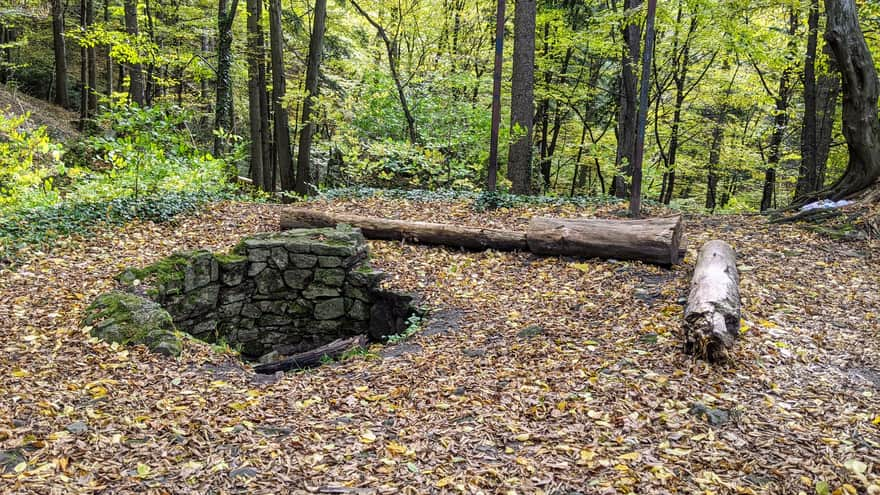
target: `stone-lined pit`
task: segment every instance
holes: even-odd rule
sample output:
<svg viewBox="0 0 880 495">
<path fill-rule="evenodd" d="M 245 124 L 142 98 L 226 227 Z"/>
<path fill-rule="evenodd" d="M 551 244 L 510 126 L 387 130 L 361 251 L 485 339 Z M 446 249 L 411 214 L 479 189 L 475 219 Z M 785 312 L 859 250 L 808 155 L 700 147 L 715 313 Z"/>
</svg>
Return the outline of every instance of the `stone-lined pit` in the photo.
<svg viewBox="0 0 880 495">
<path fill-rule="evenodd" d="M 245 359 L 255 359 L 268 354 L 286 356 L 315 348 L 339 338 L 365 334 L 375 340 L 404 331 L 412 311 L 412 296 L 380 289 L 379 284 L 384 274 L 369 267 L 367 244 L 360 230 L 340 225 L 334 229 L 302 229 L 256 235 L 245 239 L 228 254 L 216 254 L 203 250 L 177 253 L 145 268 L 125 270 L 119 277 L 121 291 L 101 295 L 87 311 L 86 323 L 92 326 L 93 336 L 123 343 L 143 343 L 152 348 L 151 341 L 167 342 L 168 338 L 159 339 L 142 328 L 124 329 L 140 321 L 165 321 L 161 318 L 138 317 L 115 313 L 107 308 L 122 308 L 139 315 L 147 310 L 167 312 L 177 329 L 208 342 L 224 342 L 239 350 Z M 145 308 L 132 309 L 132 296 L 140 296 Z M 174 347 L 167 344 L 154 350 L 168 354 Z M 142 341 L 138 336 L 148 334 L 154 337 Z M 120 297 L 126 304 L 114 304 Z"/>
</svg>

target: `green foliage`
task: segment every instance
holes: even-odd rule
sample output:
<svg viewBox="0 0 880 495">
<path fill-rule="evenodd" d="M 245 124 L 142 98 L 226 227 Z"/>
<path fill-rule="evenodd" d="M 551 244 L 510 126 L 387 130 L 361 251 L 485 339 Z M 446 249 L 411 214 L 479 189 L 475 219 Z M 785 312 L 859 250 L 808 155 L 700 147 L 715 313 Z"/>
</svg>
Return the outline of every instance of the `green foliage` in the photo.
<svg viewBox="0 0 880 495">
<path fill-rule="evenodd" d="M 407 340 L 420 330 L 423 322 L 422 317 L 414 313 L 407 321 L 407 328 L 401 333 L 392 335 L 387 337 L 387 343 L 392 345 L 401 343 Z"/>
<path fill-rule="evenodd" d="M 57 193 L 52 185 L 55 176 L 65 173 L 66 169 L 61 161 L 61 147 L 51 142 L 44 128 L 28 130 L 27 115 L 16 117 L 8 117 L 0 112 L 0 212 L 8 209 L 13 206 L 22 206 L 27 207 L 45 203 L 57 199 Z"/>
</svg>

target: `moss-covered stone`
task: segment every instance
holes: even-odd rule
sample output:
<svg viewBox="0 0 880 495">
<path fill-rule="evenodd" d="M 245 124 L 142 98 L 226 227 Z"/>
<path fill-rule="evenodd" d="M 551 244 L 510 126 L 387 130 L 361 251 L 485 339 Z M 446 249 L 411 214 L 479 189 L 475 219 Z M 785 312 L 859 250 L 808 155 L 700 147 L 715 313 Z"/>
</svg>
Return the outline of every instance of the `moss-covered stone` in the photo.
<svg viewBox="0 0 880 495">
<path fill-rule="evenodd" d="M 177 334 L 170 314 L 158 304 L 151 300 L 129 293 L 116 291 L 100 295 L 87 309 L 83 324 L 92 327 L 91 334 L 103 340 L 123 344 L 143 344 L 153 351 L 166 355 L 175 356 L 180 354 L 182 346 L 181 340 Z"/>
<path fill-rule="evenodd" d="M 314 281 L 321 284 L 331 287 L 341 287 L 345 281 L 346 275 L 344 270 L 336 268 L 317 268 L 314 273 Z"/>
</svg>

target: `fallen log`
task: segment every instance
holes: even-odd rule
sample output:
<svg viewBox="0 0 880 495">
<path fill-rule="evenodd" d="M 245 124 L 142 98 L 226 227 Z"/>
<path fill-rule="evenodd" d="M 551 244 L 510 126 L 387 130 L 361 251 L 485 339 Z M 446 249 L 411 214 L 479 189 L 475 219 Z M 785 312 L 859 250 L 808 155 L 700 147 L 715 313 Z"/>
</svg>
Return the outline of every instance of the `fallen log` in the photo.
<svg viewBox="0 0 880 495">
<path fill-rule="evenodd" d="M 712 240 L 703 245 L 697 259 L 691 283 L 690 292 L 684 314 L 685 352 L 712 361 L 717 361 L 726 358 L 728 350 L 739 336 L 740 330 L 741 304 L 739 290 L 739 277 L 736 265 L 736 254 L 731 246 L 724 241 Z"/>
<path fill-rule="evenodd" d="M 284 372 L 294 369 L 304 369 L 314 367 L 320 365 L 325 357 L 335 359 L 347 351 L 359 347 L 365 346 L 367 342 L 367 338 L 363 335 L 353 337 L 344 339 L 338 339 L 330 343 L 312 350 L 297 354 L 276 362 L 255 366 L 254 371 L 261 374 L 271 374 L 280 371 Z"/>
<path fill-rule="evenodd" d="M 625 260 L 638 260 L 661 265 L 673 265 L 679 261 L 682 226 L 680 216 L 633 220 L 579 219 L 562 219 L 542 217 L 536 217 L 532 219 L 528 228 L 527 237 L 529 248 L 533 253 L 547 255 L 566 255 L 587 257 L 610 258 Z"/>
<path fill-rule="evenodd" d="M 429 244 L 434 244 L 478 250 L 493 249 L 502 251 L 527 250 L 544 255 L 564 255 L 646 261 L 666 266 L 677 263 L 682 256 L 681 247 L 682 225 L 680 216 L 637 220 L 577 219 L 568 220 L 537 217 L 533 219 L 526 233 L 512 231 L 434 223 L 385 219 L 340 213 L 329 213 L 300 208 L 282 212 L 280 224 L 281 230 L 310 227 L 331 227 L 341 223 L 360 228 L 366 238 L 388 240 L 401 240 Z"/>
<path fill-rule="evenodd" d="M 308 227 L 332 227 L 338 224 L 346 224 L 360 228 L 365 237 L 373 239 L 409 241 L 419 243 L 445 245 L 477 250 L 493 249 L 503 251 L 528 250 L 525 233 L 495 229 L 460 226 L 436 223 L 385 219 L 340 213 L 329 213 L 299 208 L 285 211 L 281 217 L 280 224 L 281 230 Z"/>
</svg>

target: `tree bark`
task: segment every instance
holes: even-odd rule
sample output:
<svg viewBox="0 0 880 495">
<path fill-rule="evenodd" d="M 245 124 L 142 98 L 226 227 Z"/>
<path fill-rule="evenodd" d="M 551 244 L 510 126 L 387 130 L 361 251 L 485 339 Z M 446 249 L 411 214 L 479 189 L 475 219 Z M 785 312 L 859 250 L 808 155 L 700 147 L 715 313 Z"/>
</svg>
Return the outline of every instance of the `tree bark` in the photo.
<svg viewBox="0 0 880 495">
<path fill-rule="evenodd" d="M 232 85 L 231 76 L 232 52 L 233 33 L 232 28 L 238 5 L 238 0 L 233 0 L 230 7 L 227 0 L 219 0 L 218 9 L 218 37 L 217 50 L 218 58 L 217 69 L 215 117 L 214 128 L 215 133 L 214 142 L 214 155 L 223 156 L 229 151 L 229 144 L 225 136 L 233 131 L 234 125 Z"/>
<path fill-rule="evenodd" d="M 291 153 L 288 112 L 284 104 L 284 99 L 286 95 L 286 74 L 283 55 L 283 35 L 281 19 L 282 10 L 281 5 L 281 0 L 270 0 L 269 6 L 270 24 L 270 37 L 272 72 L 275 152 L 280 178 L 280 186 L 282 191 L 292 191 L 294 187 L 294 174 Z"/>
<path fill-rule="evenodd" d="M 563 219 L 535 217 L 530 222 L 527 234 L 528 247 L 533 253 L 547 255 L 559 255 L 636 260 L 667 266 L 678 263 L 682 229 L 681 217 L 677 216 L 636 220 L 576 219 Z"/>
<path fill-rule="evenodd" d="M 145 105 L 145 87 L 143 67 L 139 60 L 130 64 L 129 73 L 130 78 L 129 95 L 129 99 L 134 103 L 140 106 Z M 124 20 L 127 34 L 133 39 L 136 39 L 139 35 L 138 17 L 137 4 L 137 0 L 124 0 Z"/>
<path fill-rule="evenodd" d="M 500 251 L 529 250 L 537 254 L 639 260 L 666 266 L 677 263 L 681 257 L 680 246 L 683 227 L 680 217 L 656 218 L 640 220 L 572 219 L 533 218 L 526 233 L 521 232 L 446 224 L 386 219 L 339 213 L 327 213 L 298 207 L 281 213 L 280 230 L 311 227 L 330 227 L 340 224 L 347 224 L 361 229 L 365 237 L 373 239 L 406 241 L 456 247 L 475 250 L 495 249 Z"/>
<path fill-rule="evenodd" d="M 854 0 L 826 0 L 827 25 L 825 37 L 833 52 L 842 77 L 843 102 L 842 127 L 849 151 L 849 162 L 843 175 L 831 188 L 831 198 L 836 200 L 849 196 L 869 187 L 880 177 L 880 122 L 877 109 L 878 95 L 878 80 L 873 60 L 862 33 Z"/>
<path fill-rule="evenodd" d="M 55 89 L 54 102 L 58 105 L 64 107 L 70 107 L 68 84 L 67 66 L 66 41 L 64 35 L 64 0 L 52 0 L 53 45 L 55 64 Z"/>
<path fill-rule="evenodd" d="M 508 169 L 508 177 L 512 184 L 512 193 L 531 195 L 532 137 L 534 110 L 534 63 L 536 12 L 536 0 L 518 0 L 515 5 L 514 22 L 514 37 L 511 97 L 511 135 L 514 140 L 509 146 Z"/>
<path fill-rule="evenodd" d="M 497 182 L 499 134 L 500 130 L 502 81 L 503 63 L 503 50 L 505 23 L 506 0 L 497 0 L 495 46 L 495 52 L 493 72 L 492 112 L 491 116 L 490 147 L 487 175 L 487 190 L 495 193 Z M 456 9 L 455 20 L 455 28 L 453 50 L 457 40 L 459 25 L 459 13 Z"/>
<path fill-rule="evenodd" d="M 724 241 L 712 240 L 703 245 L 698 256 L 691 283 L 691 287 L 687 305 L 684 314 L 685 352 L 715 362 L 726 357 L 727 351 L 739 336 L 741 307 L 739 291 L 739 277 L 736 265 L 736 254 L 731 246 Z"/>
<path fill-rule="evenodd" d="M 300 134 L 295 189 L 297 193 L 305 195 L 310 193 L 311 148 L 315 127 L 313 109 L 319 94 L 319 75 L 323 45 L 326 15 L 326 0 L 315 0 L 315 7 L 312 31 L 309 46 L 309 55 L 305 81 L 307 93 L 303 102 L 302 119 L 303 126 Z M 402 92 L 399 95 L 408 115 L 408 107 L 403 103 L 405 99 Z M 396 68 L 392 68 L 392 73 L 396 80 Z M 394 66 L 391 61 L 388 62 Z"/>
<path fill-rule="evenodd" d="M 255 366 L 254 371 L 261 374 L 272 374 L 279 371 L 284 372 L 295 369 L 305 369 L 315 367 L 321 365 L 323 360 L 328 358 L 335 359 L 348 351 L 356 348 L 363 347 L 367 344 L 367 339 L 365 335 L 361 335 L 349 338 L 338 339 L 330 343 L 312 350 L 301 353 L 295 355 L 276 362 Z"/>
<path fill-rule="evenodd" d="M 97 112 L 97 96 L 98 92 L 97 83 L 97 49 L 93 44 L 87 48 L 88 67 L 87 76 L 88 92 L 87 101 L 87 112 L 88 118 L 93 118 Z M 86 25 L 90 28 L 95 24 L 95 9 L 94 0 L 87 0 L 86 21 Z"/>
<path fill-rule="evenodd" d="M 263 48 L 261 42 L 262 27 L 261 22 L 262 0 L 247 0 L 247 9 L 248 87 L 248 106 L 250 137 L 250 176 L 256 186 L 265 191 L 270 189 L 266 187 L 271 177 L 266 177 L 268 156 L 264 156 L 264 149 L 263 102 L 266 85 L 265 84 L 263 68 L 265 60 Z"/>
<path fill-rule="evenodd" d="M 811 0 L 808 21 L 808 34 L 803 73 L 803 88 L 804 109 L 801 133 L 801 158 L 795 192 L 795 200 L 814 192 L 818 173 L 818 145 L 817 84 L 815 66 L 817 54 L 819 19 L 819 0 Z"/>
<path fill-rule="evenodd" d="M 638 129 L 637 125 L 638 111 L 638 83 L 635 71 L 636 63 L 640 54 L 640 28 L 633 11 L 641 6 L 643 0 L 624 0 L 623 8 L 626 14 L 630 16 L 630 21 L 623 26 L 622 33 L 624 44 L 623 53 L 621 57 L 621 72 L 619 78 L 617 141 L 617 148 L 615 160 L 616 173 L 612 180 L 611 194 L 620 198 L 626 198 L 629 194 L 627 177 L 631 177 Z"/>
<path fill-rule="evenodd" d="M 640 80 L 640 86 L 639 103 L 637 119 L 637 135 L 634 159 L 632 167 L 632 180 L 630 200 L 630 218 L 639 219 L 641 215 L 641 193 L 645 136 L 646 132 L 650 76 L 650 69 L 652 62 L 654 39 L 654 28 L 657 0 L 648 0 L 648 9 L 646 18 L 645 41 L 642 63 L 642 72 Z M 673 265 L 678 259 L 673 259 Z"/>
</svg>

